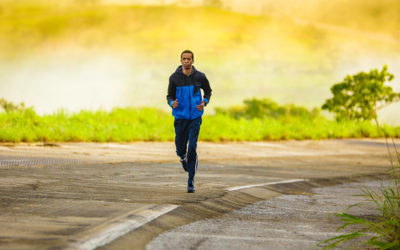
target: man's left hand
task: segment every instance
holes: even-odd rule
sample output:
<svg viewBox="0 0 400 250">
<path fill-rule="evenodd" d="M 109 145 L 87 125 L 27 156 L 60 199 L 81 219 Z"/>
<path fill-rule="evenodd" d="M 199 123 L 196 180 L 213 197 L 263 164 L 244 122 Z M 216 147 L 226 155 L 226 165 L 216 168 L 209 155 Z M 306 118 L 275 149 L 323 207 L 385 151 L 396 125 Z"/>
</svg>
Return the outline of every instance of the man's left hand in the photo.
<svg viewBox="0 0 400 250">
<path fill-rule="evenodd" d="M 205 106 L 205 102 L 203 100 L 200 105 L 196 105 L 196 108 L 200 111 L 202 111 L 203 110 Z"/>
</svg>

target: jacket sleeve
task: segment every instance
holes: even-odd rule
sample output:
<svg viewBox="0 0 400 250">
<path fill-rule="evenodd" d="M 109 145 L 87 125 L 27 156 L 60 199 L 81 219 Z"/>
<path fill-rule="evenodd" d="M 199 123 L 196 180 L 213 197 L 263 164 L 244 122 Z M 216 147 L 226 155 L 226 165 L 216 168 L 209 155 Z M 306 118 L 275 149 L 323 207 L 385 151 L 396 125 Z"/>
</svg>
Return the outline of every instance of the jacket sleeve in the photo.
<svg viewBox="0 0 400 250">
<path fill-rule="evenodd" d="M 167 101 L 168 105 L 172 107 L 172 103 L 176 98 L 176 87 L 174 83 L 173 84 L 172 75 L 169 79 L 168 91 L 167 96 Z"/>
<path fill-rule="evenodd" d="M 205 101 L 206 105 L 209 103 L 211 97 L 212 91 L 211 87 L 210 86 L 209 82 L 206 76 L 204 75 L 203 83 L 202 84 L 202 88 L 204 92 L 204 96 L 203 100 Z"/>
</svg>

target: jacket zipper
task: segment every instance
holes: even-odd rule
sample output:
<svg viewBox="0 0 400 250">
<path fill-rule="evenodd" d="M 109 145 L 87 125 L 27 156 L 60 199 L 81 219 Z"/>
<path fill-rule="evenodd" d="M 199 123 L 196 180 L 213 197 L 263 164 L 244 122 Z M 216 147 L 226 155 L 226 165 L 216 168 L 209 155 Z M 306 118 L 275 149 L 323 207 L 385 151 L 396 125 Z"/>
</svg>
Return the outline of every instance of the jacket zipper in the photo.
<svg viewBox="0 0 400 250">
<path fill-rule="evenodd" d="M 189 83 L 189 106 L 190 110 L 188 111 L 190 111 L 189 116 L 189 120 L 191 120 L 191 95 L 190 84 L 190 80 Z M 190 75 L 189 74 L 188 79 L 189 81 L 190 79 L 189 80 Z"/>
</svg>

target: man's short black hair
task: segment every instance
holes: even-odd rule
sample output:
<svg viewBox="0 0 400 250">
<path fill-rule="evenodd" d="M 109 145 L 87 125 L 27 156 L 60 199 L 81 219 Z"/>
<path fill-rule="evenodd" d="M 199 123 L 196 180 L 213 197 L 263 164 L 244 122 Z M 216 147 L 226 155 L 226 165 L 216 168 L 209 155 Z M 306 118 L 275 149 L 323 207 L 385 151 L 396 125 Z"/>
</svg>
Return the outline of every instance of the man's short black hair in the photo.
<svg viewBox="0 0 400 250">
<path fill-rule="evenodd" d="M 181 54 L 181 60 L 184 53 L 190 53 L 192 56 L 192 60 L 194 60 L 194 55 L 192 51 L 190 50 L 184 50 Z"/>
</svg>

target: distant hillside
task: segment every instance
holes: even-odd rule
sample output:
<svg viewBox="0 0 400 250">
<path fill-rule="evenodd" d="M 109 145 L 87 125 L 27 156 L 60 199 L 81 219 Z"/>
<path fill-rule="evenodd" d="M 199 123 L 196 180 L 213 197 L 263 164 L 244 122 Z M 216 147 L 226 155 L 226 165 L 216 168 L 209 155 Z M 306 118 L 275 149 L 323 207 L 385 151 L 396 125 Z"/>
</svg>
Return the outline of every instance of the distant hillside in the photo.
<svg viewBox="0 0 400 250">
<path fill-rule="evenodd" d="M 400 40 L 400 1 L 396 0 L 304 0 L 287 0 L 283 1 L 269 0 L 221 0 L 224 4 L 224 6 L 238 12 L 242 12 L 252 14 L 264 14 L 270 16 L 284 16 L 304 19 L 308 21 L 325 23 L 333 25 L 338 25 L 355 29 L 360 29 L 365 31 L 389 33 L 396 37 Z"/>
<path fill-rule="evenodd" d="M 3 52 L 18 53 L 28 53 L 35 49 L 40 49 L 48 45 L 73 43 L 79 46 L 88 47 L 95 46 L 99 47 L 108 46 L 125 49 L 134 48 L 153 52 L 181 48 L 189 45 L 202 51 L 206 50 L 233 49 L 241 44 L 254 43 L 258 30 L 268 24 L 267 18 L 261 17 L 254 17 L 215 9 L 203 8 L 157 7 L 126 6 L 78 5 L 61 6 L 53 5 L 42 5 L 30 3 L 25 5 L 11 4 L 1 6 L 0 16 L 1 20 L 0 25 L 0 47 Z"/>
<path fill-rule="evenodd" d="M 330 1 L 316 0 L 290 0 L 277 2 L 272 0 L 243 1 L 237 0 L 222 1 L 233 10 L 258 14 L 262 13 L 266 17 L 254 17 L 222 10 L 200 7 L 195 7 L 188 9 L 168 5 L 158 7 L 102 5 L 100 0 L 12 0 L 0 0 L 0 34 L 2 38 L 0 42 L 0 48 L 4 51 L 27 48 L 31 49 L 56 40 L 68 41 L 69 39 L 87 46 L 116 42 L 119 45 L 153 47 L 160 49 L 172 47 L 181 48 L 181 38 L 190 35 L 194 46 L 205 48 L 222 44 L 227 48 L 238 44 L 252 42 L 261 35 L 254 30 L 262 30 L 271 23 L 269 19 L 278 20 L 273 24 L 284 27 L 292 26 L 289 22 L 292 18 L 306 21 L 340 26 L 362 31 L 368 31 L 387 34 L 400 42 L 400 0 L 334 0 Z"/>
<path fill-rule="evenodd" d="M 330 1 L 316 0 L 311 0 L 307 1 L 298 1 L 297 6 L 292 4 L 293 8 L 290 13 L 294 16 L 297 16 L 310 21 L 314 21 L 349 27 L 360 30 L 384 33 L 389 33 L 400 41 L 400 1 L 396 0 L 334 0 Z"/>
</svg>

